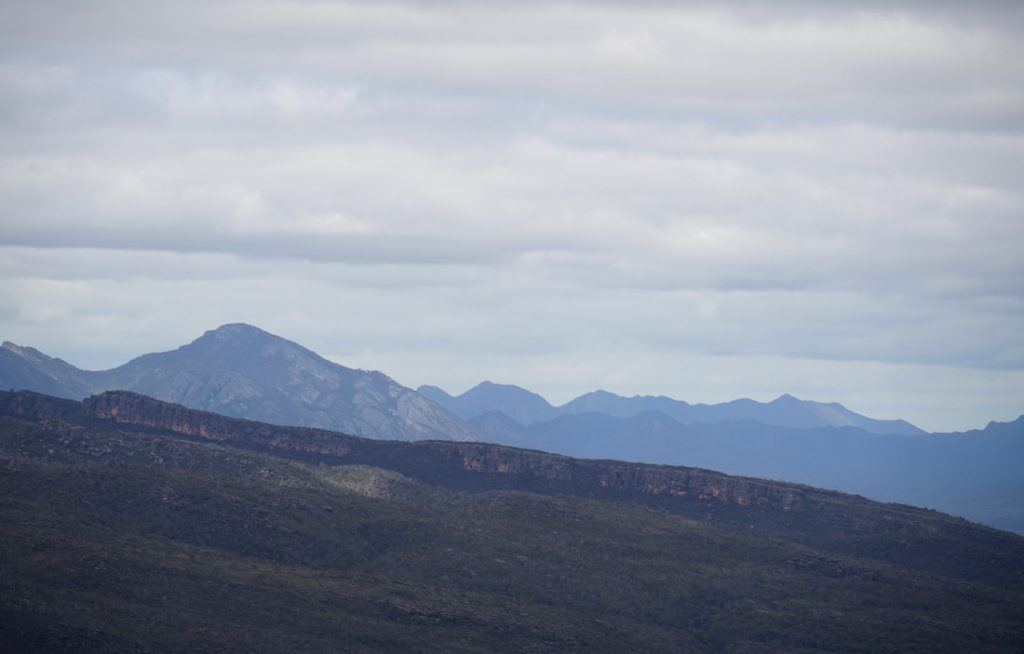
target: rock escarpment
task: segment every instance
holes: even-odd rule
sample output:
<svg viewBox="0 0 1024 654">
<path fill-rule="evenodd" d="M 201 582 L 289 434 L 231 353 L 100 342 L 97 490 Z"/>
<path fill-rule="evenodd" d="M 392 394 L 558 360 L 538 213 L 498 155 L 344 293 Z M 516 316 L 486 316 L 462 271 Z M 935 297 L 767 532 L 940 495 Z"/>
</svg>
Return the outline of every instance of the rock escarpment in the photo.
<svg viewBox="0 0 1024 654">
<path fill-rule="evenodd" d="M 279 427 L 262 423 L 231 418 L 212 413 L 193 410 L 180 405 L 160 402 L 138 394 L 122 391 L 113 391 L 85 399 L 82 403 L 84 413 L 91 418 L 112 420 L 118 423 L 152 429 L 166 430 L 189 436 L 218 441 L 227 441 L 243 445 L 336 457 L 344 456 L 351 451 L 351 442 L 358 438 L 334 432 L 309 428 Z"/>
<path fill-rule="evenodd" d="M 788 511 L 803 508 L 806 487 L 731 476 L 697 468 L 574 459 L 566 456 L 485 443 L 463 443 L 447 441 L 424 441 L 412 443 L 373 440 L 319 429 L 275 426 L 186 408 L 127 391 L 111 391 L 76 402 L 28 392 L 0 392 L 0 413 L 38 420 L 110 422 L 129 427 L 170 432 L 196 438 L 297 455 L 328 457 L 332 460 L 379 466 L 435 481 L 445 477 L 449 483 L 479 488 L 531 488 L 539 485 L 547 491 L 594 495 L 640 494 L 662 498 Z"/>
<path fill-rule="evenodd" d="M 802 508 L 805 489 L 800 486 L 743 478 L 695 468 L 603 461 L 582 460 L 536 451 L 479 443 L 432 443 L 428 446 L 445 452 L 449 460 L 461 465 L 464 470 L 480 474 L 518 476 L 554 482 L 592 493 L 637 493 L 648 495 L 691 499 L 699 501 L 792 511 Z"/>
</svg>

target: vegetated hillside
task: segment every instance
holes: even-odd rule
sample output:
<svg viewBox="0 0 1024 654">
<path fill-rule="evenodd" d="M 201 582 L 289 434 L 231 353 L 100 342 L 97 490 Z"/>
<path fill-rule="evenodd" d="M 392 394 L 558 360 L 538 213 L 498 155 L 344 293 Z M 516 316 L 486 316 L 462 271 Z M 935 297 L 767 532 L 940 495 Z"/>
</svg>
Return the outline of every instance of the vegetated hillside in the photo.
<svg viewBox="0 0 1024 654">
<path fill-rule="evenodd" d="M 1024 643 L 1024 539 L 929 511 L 800 486 L 735 477 L 699 469 L 584 460 L 482 443 L 373 441 L 315 429 L 285 428 L 194 411 L 129 393 L 108 393 L 80 403 L 28 393 L 0 393 L 0 613 L 0 651 L 477 652 L 487 651 L 804 652 L 1017 652 Z"/>
<path fill-rule="evenodd" d="M 329 428 L 367 436 L 405 440 L 429 438 L 448 438 L 456 440 L 481 440 L 484 436 L 443 408 L 379 372 L 350 369 L 327 360 L 297 344 L 245 324 L 231 324 L 209 331 L 189 344 L 169 352 L 147 354 L 111 370 L 94 372 L 80 370 L 58 359 L 49 358 L 35 350 L 6 343 L 0 350 L 0 388 L 33 390 L 73 399 L 108 390 L 130 390 L 187 406 L 266 422 Z"/>
<path fill-rule="evenodd" d="M 1024 533 L 1024 477 L 1019 473 L 1024 463 L 1024 418 L 1011 423 L 991 423 L 986 429 L 963 433 L 908 436 L 871 434 L 854 427 L 796 429 L 766 425 L 753 421 L 683 424 L 660 412 L 646 412 L 626 418 L 590 413 L 563 416 L 526 427 L 495 411 L 472 418 L 473 423 L 497 442 L 580 457 L 607 458 L 721 469 L 730 473 L 791 481 L 856 493 L 875 499 L 930 507 L 1015 532 Z"/>
<path fill-rule="evenodd" d="M 715 405 L 693 404 L 663 396 L 640 396 L 626 397 L 600 390 L 585 394 L 559 407 L 552 406 L 540 396 L 517 386 L 491 383 L 486 381 L 460 395 L 452 396 L 435 386 L 421 386 L 418 390 L 449 410 L 466 419 L 473 419 L 489 412 L 500 411 L 522 425 L 527 427 L 565 415 L 596 414 L 619 418 L 631 418 L 645 413 L 659 412 L 683 424 L 752 421 L 774 426 L 796 428 L 837 427 L 857 427 L 869 433 L 881 434 L 919 435 L 926 432 L 903 420 L 878 420 L 858 414 L 837 403 L 826 403 L 802 400 L 786 394 L 766 403 L 743 398 Z"/>
</svg>

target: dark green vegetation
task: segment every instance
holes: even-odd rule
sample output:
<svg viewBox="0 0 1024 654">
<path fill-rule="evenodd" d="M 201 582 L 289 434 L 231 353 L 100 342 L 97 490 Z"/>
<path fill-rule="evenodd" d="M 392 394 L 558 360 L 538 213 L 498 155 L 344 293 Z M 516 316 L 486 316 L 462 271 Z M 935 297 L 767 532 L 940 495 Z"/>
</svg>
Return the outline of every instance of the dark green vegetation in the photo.
<svg viewBox="0 0 1024 654">
<path fill-rule="evenodd" d="M 732 477 L 694 469 L 587 461 L 491 445 L 443 442 L 407 443 L 372 441 L 312 429 L 281 428 L 196 412 L 131 394 L 113 392 L 81 404 L 28 393 L 0 393 L 0 651 L 103 651 L 262 652 L 305 651 L 1002 652 L 1024 648 L 1024 539 L 940 514 L 805 487 Z"/>
</svg>

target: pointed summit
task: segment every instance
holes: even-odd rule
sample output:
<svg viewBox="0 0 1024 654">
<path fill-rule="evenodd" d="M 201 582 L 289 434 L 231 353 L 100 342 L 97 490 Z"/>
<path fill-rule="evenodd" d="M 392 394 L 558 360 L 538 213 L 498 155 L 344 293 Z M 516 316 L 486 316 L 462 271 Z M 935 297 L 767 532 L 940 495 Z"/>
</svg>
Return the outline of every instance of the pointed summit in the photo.
<svg viewBox="0 0 1024 654">
<path fill-rule="evenodd" d="M 198 340 L 209 338 L 223 341 L 240 338 L 280 338 L 254 326 L 244 323 L 227 323 L 215 329 L 206 331 Z"/>
<path fill-rule="evenodd" d="M 244 323 L 229 323 L 208 331 L 188 345 L 225 344 L 235 346 L 250 346 L 254 344 L 272 342 L 287 343 L 296 347 L 302 347 L 292 342 L 251 325 Z"/>
<path fill-rule="evenodd" d="M 465 418 L 495 411 L 502 413 L 522 425 L 529 425 L 551 419 L 555 414 L 554 409 L 542 396 L 517 386 L 508 384 L 500 384 L 489 381 L 484 381 L 456 398 L 453 398 L 452 404 L 457 414 Z"/>
</svg>

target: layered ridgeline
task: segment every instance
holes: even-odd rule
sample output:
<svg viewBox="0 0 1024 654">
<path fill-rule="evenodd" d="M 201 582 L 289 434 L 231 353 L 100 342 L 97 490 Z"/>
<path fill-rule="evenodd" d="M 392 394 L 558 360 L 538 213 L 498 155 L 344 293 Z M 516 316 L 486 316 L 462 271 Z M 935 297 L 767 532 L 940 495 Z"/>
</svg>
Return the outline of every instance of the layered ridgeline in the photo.
<svg viewBox="0 0 1024 654">
<path fill-rule="evenodd" d="M 485 651 L 706 652 L 1017 652 L 1024 643 L 1024 539 L 942 514 L 793 484 L 730 476 L 701 469 L 576 459 L 490 443 L 374 441 L 316 429 L 280 427 L 195 411 L 121 391 L 76 402 L 36 394 L 0 392 L 0 521 L 0 651 L 476 652 Z"/>
<path fill-rule="evenodd" d="M 275 423 L 329 428 L 372 437 L 401 439 L 442 438 L 457 440 L 482 440 L 484 435 L 446 410 L 380 372 L 351 369 L 331 362 L 295 343 L 245 324 L 230 324 L 207 332 L 196 340 L 173 351 L 143 355 L 119 367 L 104 371 L 85 371 L 33 349 L 5 342 L 0 350 L 0 388 L 32 390 L 73 399 L 113 389 L 131 390 L 167 401 L 239 417 Z"/>
<path fill-rule="evenodd" d="M 455 398 L 435 387 L 421 387 L 418 391 L 475 425 L 496 442 L 576 456 L 701 466 L 740 474 L 786 480 L 847 491 L 878 499 L 930 507 L 1024 534 L 1024 426 L 1024 418 L 1008 423 L 992 423 L 984 429 L 961 433 L 927 434 L 902 420 L 876 420 L 852 412 L 841 405 L 804 401 L 785 395 L 769 403 L 740 400 L 717 405 L 692 405 L 665 397 L 622 397 L 599 390 L 556 408 L 537 394 L 514 386 L 486 382 Z"/>
<path fill-rule="evenodd" d="M 641 396 L 625 397 L 602 390 L 590 392 L 558 407 L 553 406 L 539 395 L 516 386 L 486 381 L 460 395 L 452 396 L 436 386 L 420 386 L 417 390 L 425 396 L 463 418 L 468 420 L 497 410 L 525 427 L 566 415 L 597 414 L 625 418 L 655 411 L 682 424 L 751 421 L 773 426 L 796 428 L 839 427 L 855 427 L 869 433 L 881 434 L 919 435 L 926 432 L 904 420 L 877 420 L 856 413 L 837 403 L 825 403 L 801 400 L 787 394 L 765 404 L 745 398 L 719 404 L 693 404 L 663 396 Z"/>
<path fill-rule="evenodd" d="M 902 420 L 874 420 L 838 405 L 799 400 L 787 395 L 767 404 L 744 399 L 717 405 L 690 404 L 665 397 L 622 397 L 603 391 L 590 392 L 561 407 L 553 407 L 540 396 L 513 386 L 484 383 L 455 398 L 436 387 L 422 386 L 415 392 L 379 372 L 350 369 L 332 362 L 295 343 L 245 324 L 230 324 L 207 332 L 196 340 L 173 351 L 143 355 L 119 367 L 104 371 L 86 371 L 33 349 L 5 341 L 0 349 L 0 388 L 35 391 L 73 399 L 108 390 L 124 389 L 195 408 L 275 423 L 329 428 L 377 438 L 479 440 L 487 437 L 466 421 L 497 410 L 526 427 L 562 416 L 595 413 L 617 417 L 629 417 L 654 410 L 682 423 L 717 423 L 745 420 L 776 426 L 798 428 L 852 426 L 877 434 L 921 434 L 921 430 Z"/>
<path fill-rule="evenodd" d="M 75 399 L 112 389 L 128 389 L 195 408 L 267 422 L 328 428 L 367 436 L 408 440 L 427 438 L 490 441 L 577 456 L 708 467 L 732 473 L 794 481 L 942 510 L 1024 534 L 1024 478 L 1016 472 L 1024 462 L 1024 420 L 964 434 L 928 435 L 905 421 L 869 419 L 840 405 L 800 400 L 787 394 L 767 404 L 745 399 L 714 405 L 691 404 L 665 397 L 622 397 L 600 390 L 556 408 L 539 395 L 514 386 L 484 383 L 455 398 L 430 385 L 412 392 L 381 373 L 356 370 L 337 365 L 294 343 L 244 324 L 225 325 L 174 351 L 143 356 L 110 371 L 88 372 L 29 348 L 6 343 L 0 349 L 0 388 L 27 389 Z"/>
</svg>

